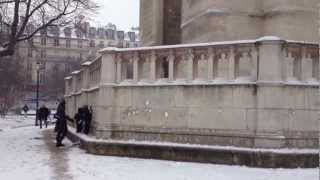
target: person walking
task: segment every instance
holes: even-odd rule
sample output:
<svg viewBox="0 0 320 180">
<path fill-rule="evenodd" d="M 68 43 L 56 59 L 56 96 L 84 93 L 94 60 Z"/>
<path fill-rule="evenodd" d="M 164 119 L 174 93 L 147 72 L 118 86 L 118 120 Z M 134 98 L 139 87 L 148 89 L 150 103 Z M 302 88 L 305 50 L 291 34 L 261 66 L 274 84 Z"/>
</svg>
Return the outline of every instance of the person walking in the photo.
<svg viewBox="0 0 320 180">
<path fill-rule="evenodd" d="M 27 115 L 28 110 L 29 112 L 29 107 L 25 104 L 22 109 L 24 113 L 24 116 L 26 119 Z"/>
<path fill-rule="evenodd" d="M 57 133 L 56 136 L 56 147 L 65 146 L 62 143 L 63 140 L 67 133 L 67 123 L 66 119 L 67 119 L 65 112 L 65 101 L 63 98 L 59 104 L 57 110 L 57 112 L 55 116 L 57 120 L 56 123 L 56 129 Z"/>
<path fill-rule="evenodd" d="M 48 116 L 50 115 L 50 111 L 44 104 L 39 110 L 38 116 L 39 118 L 40 124 L 40 128 L 42 128 L 42 123 L 43 121 L 45 126 L 47 129 L 48 123 Z"/>
</svg>

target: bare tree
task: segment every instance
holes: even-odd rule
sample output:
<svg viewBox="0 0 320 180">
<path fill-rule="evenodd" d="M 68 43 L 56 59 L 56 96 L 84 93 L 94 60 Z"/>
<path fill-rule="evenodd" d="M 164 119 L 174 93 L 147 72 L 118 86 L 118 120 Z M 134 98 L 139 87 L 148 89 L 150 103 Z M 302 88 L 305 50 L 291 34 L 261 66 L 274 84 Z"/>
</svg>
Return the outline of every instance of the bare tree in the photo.
<svg viewBox="0 0 320 180">
<path fill-rule="evenodd" d="M 18 56 L 9 56 L 11 57 L 6 57 L 1 61 L 0 62 L 0 113 L 3 115 L 22 97 L 23 93 L 23 91 L 26 80 L 24 75 L 22 62 Z"/>
<path fill-rule="evenodd" d="M 0 0 L 0 35 L 7 32 L 7 39 L 0 38 L 0 57 L 9 56 L 14 55 L 15 48 L 18 42 L 27 40 L 32 38 L 36 34 L 40 31 L 45 29 L 51 26 L 65 26 L 71 23 L 81 15 L 85 14 L 97 8 L 96 4 L 91 0 Z"/>
<path fill-rule="evenodd" d="M 45 90 L 42 92 L 47 96 L 55 97 L 59 96 L 63 96 L 64 94 L 64 78 L 73 71 L 77 69 L 80 69 L 80 65 L 79 61 L 71 60 L 67 60 L 65 64 L 61 65 L 56 64 L 49 70 L 45 73 L 47 74 L 46 79 L 44 84 Z"/>
</svg>

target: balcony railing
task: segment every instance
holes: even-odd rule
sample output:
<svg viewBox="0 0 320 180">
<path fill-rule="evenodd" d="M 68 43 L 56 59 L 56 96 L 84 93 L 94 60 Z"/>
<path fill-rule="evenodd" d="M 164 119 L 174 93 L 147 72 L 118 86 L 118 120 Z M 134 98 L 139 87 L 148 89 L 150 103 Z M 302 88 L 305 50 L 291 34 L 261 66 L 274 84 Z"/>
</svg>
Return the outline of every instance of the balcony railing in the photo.
<svg viewBox="0 0 320 180">
<path fill-rule="evenodd" d="M 71 94 L 71 92 L 98 87 L 104 84 L 116 86 L 131 86 L 184 85 L 213 85 L 236 84 L 255 84 L 261 82 L 268 82 L 289 84 L 316 85 L 319 81 L 319 47 L 316 43 L 295 42 L 285 41 L 275 38 L 266 38 L 257 40 L 239 41 L 184 45 L 162 46 L 120 49 L 116 48 L 108 48 L 101 51 L 102 56 L 91 62 L 83 66 L 83 71 L 89 73 L 82 73 L 82 79 L 87 79 L 85 83 L 73 80 L 80 77 L 73 76 L 72 81 L 77 84 L 81 85 L 81 88 L 75 85 L 76 88 L 66 87 L 67 91 L 66 94 Z M 72 83 L 66 83 L 68 87 Z"/>
</svg>

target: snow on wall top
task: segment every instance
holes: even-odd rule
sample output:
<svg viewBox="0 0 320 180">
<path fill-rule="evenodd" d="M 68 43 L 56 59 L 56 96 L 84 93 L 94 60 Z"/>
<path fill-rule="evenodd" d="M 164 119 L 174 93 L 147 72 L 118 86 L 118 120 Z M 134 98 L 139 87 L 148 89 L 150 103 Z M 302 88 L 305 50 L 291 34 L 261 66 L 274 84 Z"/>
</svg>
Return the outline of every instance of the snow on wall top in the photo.
<svg viewBox="0 0 320 180">
<path fill-rule="evenodd" d="M 165 49 L 184 48 L 202 47 L 209 46 L 229 45 L 242 44 L 252 44 L 260 42 L 271 41 L 283 41 L 289 43 L 314 44 L 315 46 L 318 43 L 312 42 L 295 41 L 289 40 L 284 40 L 279 37 L 275 36 L 263 36 L 263 37 L 253 40 L 245 40 L 229 41 L 213 42 L 205 43 L 185 44 L 174 45 L 158 46 L 143 47 L 129 48 L 121 48 L 111 47 L 105 48 L 99 51 L 101 54 L 114 51 L 117 52 L 137 51 L 157 50 Z"/>
</svg>

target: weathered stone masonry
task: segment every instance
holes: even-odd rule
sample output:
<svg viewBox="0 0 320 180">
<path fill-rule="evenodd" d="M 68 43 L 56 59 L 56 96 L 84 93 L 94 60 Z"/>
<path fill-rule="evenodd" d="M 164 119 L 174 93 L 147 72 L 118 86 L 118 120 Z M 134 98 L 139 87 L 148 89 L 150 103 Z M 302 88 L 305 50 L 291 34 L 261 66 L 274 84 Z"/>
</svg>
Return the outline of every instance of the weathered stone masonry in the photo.
<svg viewBox="0 0 320 180">
<path fill-rule="evenodd" d="M 187 45 L 163 46 L 127 49 L 106 49 L 101 52 L 102 56 L 91 63 L 84 63 L 81 71 L 74 72 L 72 76 L 66 79 L 67 114 L 73 116 L 77 108 L 85 104 L 91 105 L 94 109 L 93 134 L 100 138 L 111 139 L 161 141 L 216 145 L 229 145 L 249 147 L 280 148 L 318 148 L 318 127 L 317 112 L 319 108 L 317 100 L 319 81 L 319 53 L 317 44 L 286 41 L 275 38 L 263 38 L 258 40 Z"/>
</svg>

